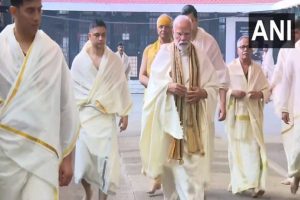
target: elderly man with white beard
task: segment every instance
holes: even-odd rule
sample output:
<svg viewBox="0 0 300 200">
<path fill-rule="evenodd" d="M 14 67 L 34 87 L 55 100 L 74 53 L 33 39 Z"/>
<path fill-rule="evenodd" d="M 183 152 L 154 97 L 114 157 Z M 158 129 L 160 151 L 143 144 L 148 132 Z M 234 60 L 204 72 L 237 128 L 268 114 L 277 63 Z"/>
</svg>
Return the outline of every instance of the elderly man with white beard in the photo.
<svg viewBox="0 0 300 200">
<path fill-rule="evenodd" d="M 153 62 L 143 109 L 142 122 L 142 134 L 140 142 L 141 157 L 144 171 L 146 175 L 154 178 L 158 176 L 162 177 L 163 190 L 165 199 L 178 199 L 178 197 L 183 200 L 191 199 L 204 200 L 204 186 L 209 176 L 209 162 L 210 150 L 208 141 L 210 130 L 209 121 L 210 117 L 207 109 L 210 105 L 217 97 L 219 86 L 217 74 L 205 53 L 191 43 L 191 37 L 192 25 L 191 20 L 186 16 L 180 15 L 173 21 L 173 32 L 174 42 L 162 45 Z"/>
</svg>

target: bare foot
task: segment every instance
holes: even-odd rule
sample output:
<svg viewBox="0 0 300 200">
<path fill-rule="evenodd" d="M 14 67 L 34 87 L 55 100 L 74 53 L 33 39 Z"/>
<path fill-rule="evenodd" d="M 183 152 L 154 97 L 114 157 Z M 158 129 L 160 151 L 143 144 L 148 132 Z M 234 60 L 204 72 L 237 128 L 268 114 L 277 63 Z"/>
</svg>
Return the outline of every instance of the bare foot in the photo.
<svg viewBox="0 0 300 200">
<path fill-rule="evenodd" d="M 151 190 L 146 193 L 150 194 L 154 194 L 156 191 L 157 190 L 161 189 L 161 183 L 159 182 L 154 182 L 154 183 Z"/>
<path fill-rule="evenodd" d="M 252 195 L 253 198 L 257 198 L 263 196 L 265 192 L 264 190 L 258 189 L 254 189 Z"/>
<path fill-rule="evenodd" d="M 285 185 L 289 185 L 293 182 L 293 178 L 288 178 L 284 179 L 282 182 L 281 180 L 281 184 Z"/>
<path fill-rule="evenodd" d="M 82 200 L 91 200 L 92 198 L 92 192 L 91 192 L 87 195 L 86 193 L 83 197 Z"/>
<path fill-rule="evenodd" d="M 82 199 L 83 200 L 91 200 L 92 198 L 92 191 L 88 192 L 90 193 L 84 195 Z"/>
<path fill-rule="evenodd" d="M 292 194 L 296 194 L 297 191 L 299 187 L 300 177 L 294 177 L 293 182 L 292 181 L 290 189 Z"/>
<path fill-rule="evenodd" d="M 228 192 L 232 192 L 232 188 L 231 184 L 229 184 L 227 190 Z"/>
<path fill-rule="evenodd" d="M 91 200 L 92 198 L 92 190 L 91 186 L 88 182 L 83 179 L 82 180 L 81 182 L 84 188 L 85 192 L 85 194 L 82 200 Z"/>
</svg>

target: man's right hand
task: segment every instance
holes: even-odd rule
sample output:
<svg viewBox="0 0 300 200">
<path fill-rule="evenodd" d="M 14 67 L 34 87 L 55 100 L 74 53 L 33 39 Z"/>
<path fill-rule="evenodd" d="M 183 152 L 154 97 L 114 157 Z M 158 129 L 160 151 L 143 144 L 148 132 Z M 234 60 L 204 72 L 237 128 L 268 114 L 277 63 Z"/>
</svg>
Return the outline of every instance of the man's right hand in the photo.
<svg viewBox="0 0 300 200">
<path fill-rule="evenodd" d="M 288 112 L 282 112 L 282 120 L 287 124 L 289 124 L 290 121 L 289 114 Z"/>
<path fill-rule="evenodd" d="M 241 99 L 245 97 L 246 96 L 246 92 L 239 90 L 233 90 L 231 94 L 231 95 L 237 99 Z"/>
<path fill-rule="evenodd" d="M 167 92 L 173 94 L 173 95 L 177 95 L 183 97 L 185 96 L 187 92 L 187 88 L 183 85 L 176 83 L 169 83 Z"/>
</svg>

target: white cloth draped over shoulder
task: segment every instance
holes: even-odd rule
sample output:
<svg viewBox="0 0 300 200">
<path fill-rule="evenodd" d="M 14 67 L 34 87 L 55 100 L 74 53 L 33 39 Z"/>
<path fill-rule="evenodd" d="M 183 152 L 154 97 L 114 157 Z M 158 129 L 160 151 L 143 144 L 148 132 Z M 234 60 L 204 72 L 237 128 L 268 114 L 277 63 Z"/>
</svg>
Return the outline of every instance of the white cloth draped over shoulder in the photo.
<svg viewBox="0 0 300 200">
<path fill-rule="evenodd" d="M 80 119 L 82 128 L 78 142 L 87 147 L 88 151 L 76 150 L 75 178 L 78 182 L 82 177 L 89 182 L 96 183 L 104 193 L 115 193 L 116 188 L 119 184 L 120 162 L 118 152 L 117 137 L 118 129 L 116 123 L 116 116 L 127 116 L 132 106 L 132 102 L 128 87 L 127 81 L 122 66 L 121 59 L 106 46 L 98 70 L 97 70 L 86 50 L 92 46 L 89 41 L 78 55 L 74 59 L 71 70 L 75 86 L 75 96 L 80 114 Z M 90 155 L 85 155 L 85 152 L 87 152 L 97 159 L 93 160 L 88 159 Z M 90 170 L 89 165 L 93 165 L 96 171 Z"/>
<path fill-rule="evenodd" d="M 78 115 L 74 99 L 73 93 L 71 76 L 60 47 L 41 30 L 37 31 L 33 42 L 25 57 L 14 35 L 14 24 L 8 26 L 0 33 L 0 86 L 0 148 L 7 157 L 12 160 L 21 168 L 37 176 L 51 185 L 57 190 L 58 188 L 58 173 L 59 165 L 63 158 L 71 152 L 74 147 L 77 138 L 78 124 Z M 10 170 L 9 167 L 4 170 Z"/>
<path fill-rule="evenodd" d="M 175 103 L 174 96 L 167 93 L 168 84 L 172 82 L 171 73 L 172 66 L 174 65 L 173 54 L 173 43 L 162 45 L 152 64 L 150 76 L 142 114 L 142 121 L 140 145 L 140 149 L 143 171 L 149 176 L 155 178 L 162 174 L 163 167 L 168 161 L 168 154 L 170 142 L 170 137 L 181 139 L 185 138 Z M 208 94 L 208 98 L 202 101 L 200 110 L 202 110 L 203 120 L 201 131 L 205 154 L 202 158 L 203 162 L 202 161 L 204 171 L 203 171 L 195 176 L 206 177 L 202 179 L 207 179 L 209 176 L 209 160 L 211 155 L 209 145 L 210 129 L 209 122 L 211 118 L 211 113 L 208 112 L 212 99 L 216 99 L 219 86 L 216 73 L 205 53 L 200 50 L 199 47 L 195 47 L 197 53 L 199 64 L 199 71 L 200 87 L 206 90 Z"/>
<path fill-rule="evenodd" d="M 264 101 L 266 101 L 269 94 L 269 87 L 268 82 L 260 66 L 253 61 L 252 62 L 248 70 L 248 80 L 246 79 L 239 59 L 236 59 L 228 65 L 228 68 L 230 76 L 230 86 L 227 95 L 227 107 L 226 128 L 228 136 L 228 141 L 229 145 L 228 150 L 229 164 L 231 175 L 231 180 L 232 192 L 235 193 L 243 191 L 252 188 L 265 189 L 265 185 L 267 168 L 267 163 L 266 150 L 264 142 L 263 127 L 263 115 Z M 251 91 L 262 91 L 265 100 L 259 99 L 253 100 L 249 98 L 249 93 L 243 99 L 237 99 L 231 96 L 233 90 L 240 90 L 247 93 Z"/>
<path fill-rule="evenodd" d="M 194 45 L 198 47 L 207 54 L 209 60 L 210 60 L 218 74 L 218 79 L 220 84 L 220 88 L 228 88 L 229 84 L 229 76 L 226 65 L 224 61 L 218 44 L 214 38 L 202 28 L 198 27 L 197 33 L 193 41 L 192 42 Z"/>
<path fill-rule="evenodd" d="M 214 37 L 208 33 L 203 29 L 203 28 L 199 27 L 197 29 L 197 33 L 195 37 L 192 42 L 196 47 L 198 47 L 207 54 L 207 57 L 210 61 L 215 69 L 217 73 L 218 79 L 220 86 L 218 87 L 225 89 L 227 89 L 229 85 L 229 76 L 226 64 L 225 63 L 218 44 Z M 210 124 L 211 127 L 210 142 L 211 161 L 212 161 L 214 153 L 215 126 L 214 124 L 215 118 L 215 113 L 217 106 L 218 100 L 217 96 L 215 99 L 211 99 L 210 106 L 208 113 L 211 113 Z"/>
<path fill-rule="evenodd" d="M 95 106 L 99 109 L 104 113 L 109 114 L 116 114 L 120 116 L 126 116 L 129 112 L 132 106 L 132 102 L 128 87 L 126 83 L 126 79 L 124 73 L 122 73 L 122 64 L 120 59 L 106 46 L 98 71 L 96 69 L 92 64 L 92 62 L 85 49 L 89 48 L 90 44 L 88 41 L 82 50 L 74 60 L 71 70 L 73 79 L 75 83 L 75 97 L 78 103 L 78 106 L 82 107 L 90 104 Z M 88 67 L 81 67 L 86 65 Z"/>
</svg>

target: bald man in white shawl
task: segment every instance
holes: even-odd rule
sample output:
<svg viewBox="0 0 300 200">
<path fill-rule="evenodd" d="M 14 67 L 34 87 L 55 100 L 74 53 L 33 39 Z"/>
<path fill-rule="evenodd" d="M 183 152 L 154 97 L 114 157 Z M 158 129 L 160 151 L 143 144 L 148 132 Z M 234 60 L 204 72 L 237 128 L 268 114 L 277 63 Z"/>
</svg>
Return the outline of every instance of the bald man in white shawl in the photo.
<svg viewBox="0 0 300 200">
<path fill-rule="evenodd" d="M 283 71 L 281 92 L 280 92 L 282 100 L 280 104 L 282 115 L 282 120 L 288 125 L 293 127 L 292 132 L 290 137 L 288 161 L 288 173 L 290 177 L 293 177 L 293 180 L 291 184 L 291 191 L 294 195 L 297 191 L 299 186 L 300 178 L 300 97 L 298 93 L 300 89 L 300 71 L 299 66 L 300 58 L 299 60 L 300 52 L 300 41 L 297 41 L 295 49 L 291 49 L 287 57 L 287 62 L 284 70 Z"/>
<path fill-rule="evenodd" d="M 265 191 L 265 187 L 267 167 L 267 162 L 263 132 L 263 114 L 264 102 L 267 98 L 269 94 L 269 87 L 268 82 L 260 66 L 250 59 L 252 51 L 249 47 L 249 40 L 248 36 L 242 36 L 238 41 L 237 45 L 238 51 L 238 58 L 228 65 L 230 80 L 230 86 L 227 95 L 227 100 L 228 104 L 227 109 L 226 127 L 228 136 L 228 155 L 231 179 L 230 182 L 231 189 L 233 194 L 239 193 L 251 189 L 253 197 L 258 197 L 263 195 Z"/>
<path fill-rule="evenodd" d="M 32 1 L 17 1 L 22 4 L 14 4 L 9 8 L 15 20 L 15 24 L 7 25 L 0 35 L 0 139 L 0 200 L 53 200 L 58 199 L 58 192 L 59 186 L 68 185 L 72 177 L 73 171 L 72 151 L 75 145 L 78 129 L 78 115 L 75 104 L 70 73 L 62 52 L 59 46 L 42 31 L 38 29 L 41 17 L 36 14 L 34 19 L 36 26 L 27 26 L 34 20 L 20 18 L 20 13 L 29 8 L 36 13 L 40 13 L 41 1 L 36 0 Z"/>
<path fill-rule="evenodd" d="M 217 74 L 205 53 L 198 48 L 191 44 L 191 20 L 182 14 L 175 19 L 173 24 L 174 42 L 168 44 L 162 45 L 153 62 L 142 114 L 142 133 L 140 143 L 140 147 L 143 169 L 146 175 L 155 178 L 161 175 L 162 179 L 163 190 L 165 199 L 175 199 L 179 198 L 185 200 L 204 200 L 204 185 L 208 182 L 210 163 L 210 147 L 209 139 L 211 131 L 209 126 L 210 116 L 208 109 L 212 100 L 217 97 L 219 86 L 217 78 Z"/>
<path fill-rule="evenodd" d="M 119 124 L 121 131 L 125 130 L 127 126 L 128 120 L 127 116 L 131 108 L 132 104 L 127 82 L 122 66 L 121 59 L 106 46 L 106 24 L 101 20 L 91 24 L 89 35 L 89 41 L 75 58 L 73 62 L 71 70 L 75 86 L 75 95 L 80 113 L 81 129 L 79 138 L 76 148 L 75 171 L 75 181 L 83 184 L 86 194 L 86 200 L 92 199 L 91 186 L 93 182 L 99 189 L 99 199 L 106 199 L 108 194 L 115 194 L 117 188 L 119 184 L 120 172 L 120 163 L 118 149 L 117 135 L 119 131 L 117 126 L 116 119 L 117 115 L 121 117 Z"/>
</svg>

